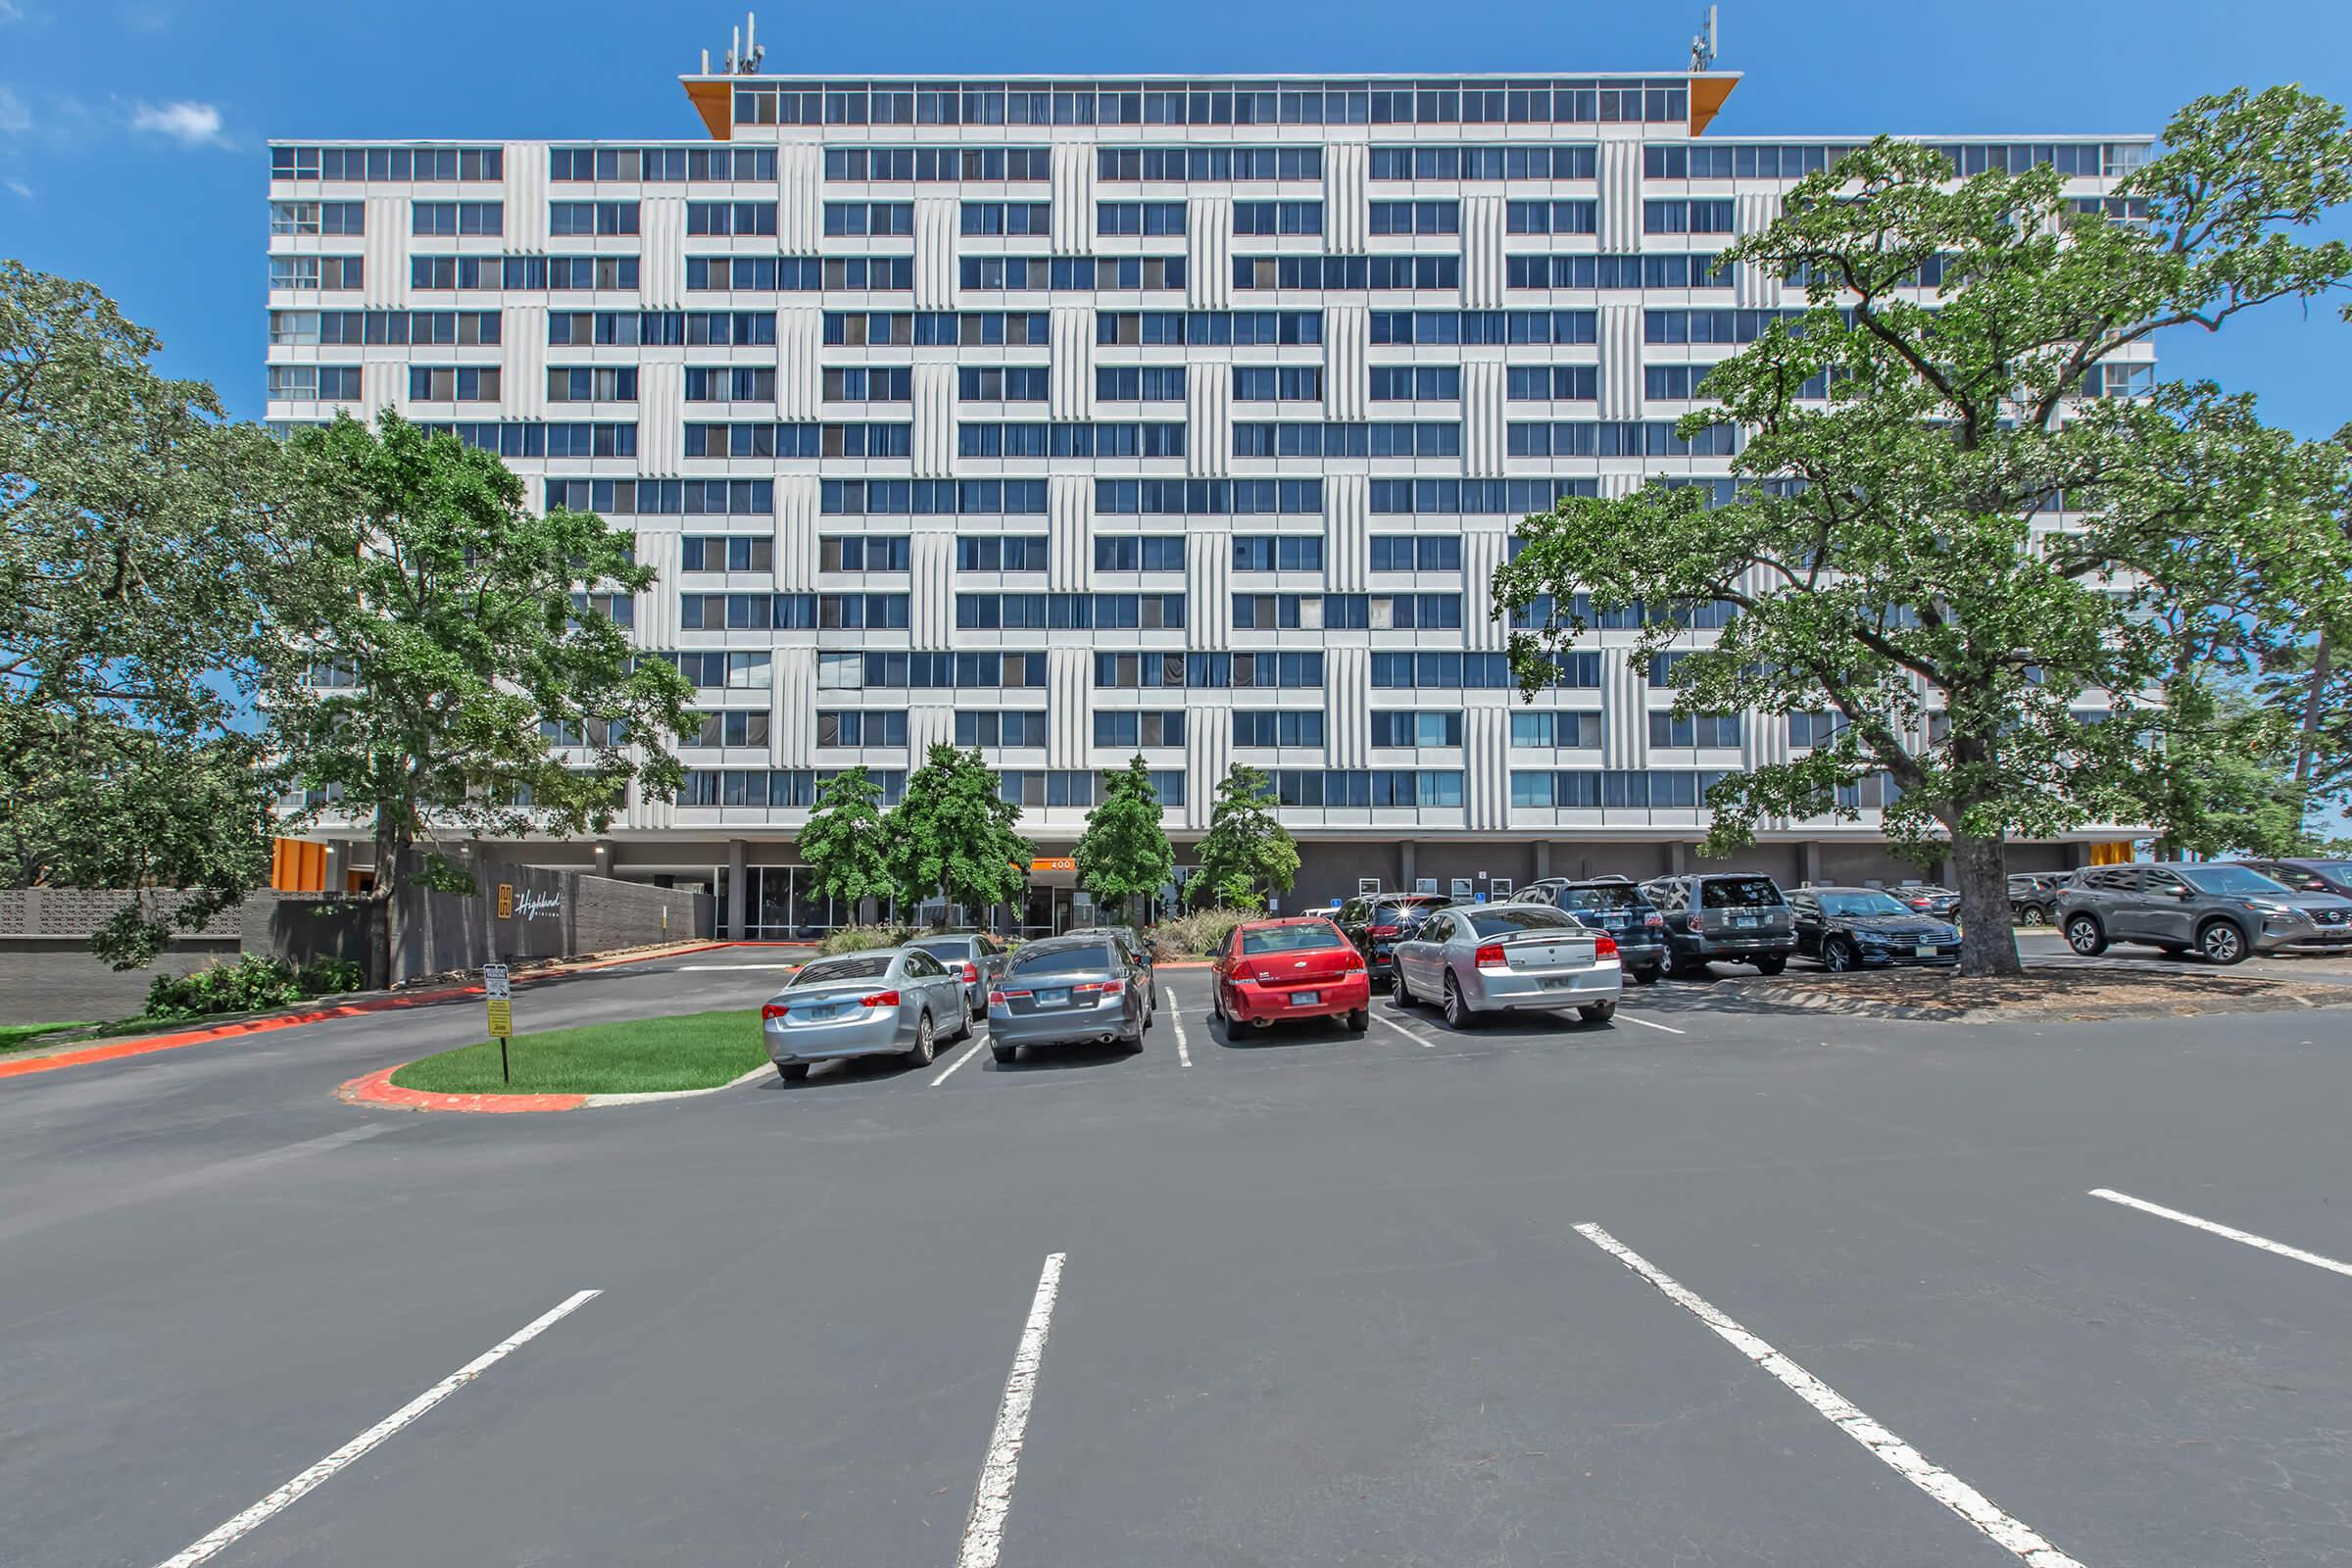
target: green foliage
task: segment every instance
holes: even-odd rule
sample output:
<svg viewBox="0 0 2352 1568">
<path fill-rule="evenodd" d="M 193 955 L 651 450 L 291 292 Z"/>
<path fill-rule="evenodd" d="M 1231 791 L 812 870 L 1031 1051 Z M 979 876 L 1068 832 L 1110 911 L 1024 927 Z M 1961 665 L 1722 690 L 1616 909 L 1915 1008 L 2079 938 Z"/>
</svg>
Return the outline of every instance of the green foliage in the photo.
<svg viewBox="0 0 2352 1568">
<path fill-rule="evenodd" d="M 1163 811 L 1146 760 L 1137 754 L 1125 769 L 1106 775 L 1104 796 L 1089 815 L 1085 829 L 1073 851 L 1079 885 L 1092 892 L 1101 906 L 1122 913 L 1136 898 L 1150 898 L 1172 880 L 1175 855 L 1162 825 Z"/>
<path fill-rule="evenodd" d="M 820 954 L 828 956 L 901 946 L 910 938 L 911 930 L 906 926 L 886 924 L 841 926 L 826 934 L 819 947 Z"/>
<path fill-rule="evenodd" d="M 2145 223 L 2073 214 L 2051 170 L 1955 179 L 1939 154 L 1883 138 L 1794 186 L 1777 222 L 1730 248 L 1728 263 L 1802 281 L 1810 308 L 1710 371 L 1685 434 L 1725 422 L 1740 431 L 1740 494 L 1711 511 L 1698 490 L 1653 487 L 1621 499 L 1572 499 L 1522 525 L 1523 551 L 1494 579 L 1503 609 L 1652 606 L 1634 657 L 1663 649 L 1680 635 L 1669 607 L 1722 600 L 1737 612 L 1714 647 L 1690 652 L 1673 671 L 1678 711 L 1832 710 L 1849 727 L 1811 754 L 1732 776 L 1710 791 L 1712 850 L 1740 844 L 1766 818 L 1855 813 L 1837 794 L 1854 784 L 1886 804 L 1886 832 L 1914 853 L 1957 861 L 1970 972 L 2015 972 L 1999 847 L 2008 834 L 2046 835 L 2091 823 L 2132 799 L 2135 776 L 2152 764 L 2146 723 L 2081 724 L 2069 710 L 2086 691 L 2115 693 L 2119 708 L 2207 666 L 2243 667 L 2267 646 L 2344 612 L 2352 555 L 2328 514 L 2345 476 L 2341 452 L 2263 427 L 2250 402 L 2204 383 L 2166 386 L 2147 399 L 2077 399 L 2085 378 L 2166 325 L 2219 325 L 2260 302 L 2324 294 L 2352 273 L 2352 249 L 2295 237 L 2352 195 L 2352 141 L 2334 105 L 2285 88 L 2198 100 L 2173 120 L 2164 155 L 2120 182 L 2119 195 L 2147 207 Z M 1567 611 L 1510 640 L 1515 670 L 1531 691 L 1557 673 L 1551 655 L 1589 628 Z"/>
<path fill-rule="evenodd" d="M 1153 925 L 1148 934 L 1155 957 L 1172 959 L 1212 956 L 1222 951 L 1234 927 L 1255 911 L 1251 909 L 1211 906 L 1188 911 Z"/>
<path fill-rule="evenodd" d="M 1262 771 L 1237 762 L 1219 785 L 1212 807 L 1209 827 L 1197 849 L 1198 869 L 1187 885 L 1188 896 L 1196 905 L 1205 897 L 1228 908 L 1254 911 L 1262 907 L 1265 894 L 1290 891 L 1299 864 L 1296 842 L 1276 818 L 1271 782 Z"/>
<path fill-rule="evenodd" d="M 1033 846 L 1015 829 L 1020 808 L 1003 798 L 997 774 L 976 751 L 965 753 L 944 743 L 931 746 L 924 765 L 908 776 L 900 803 L 885 818 L 885 858 L 891 881 L 905 910 L 910 911 L 928 899 L 939 898 L 979 909 L 1015 900 L 1023 893 Z"/>
<path fill-rule="evenodd" d="M 131 906 L 92 945 L 122 968 L 145 962 L 176 928 L 193 928 L 266 879 L 276 779 L 264 750 L 235 727 L 246 704 L 282 695 L 294 671 L 291 652 L 264 623 L 283 578 L 310 560 L 305 495 L 281 446 L 257 426 L 227 422 L 210 386 L 160 377 L 149 363 L 161 344 L 94 288 L 0 260 L 0 880 L 9 885 L 188 889 L 174 915 L 154 900 Z"/>
<path fill-rule="evenodd" d="M 895 889 L 883 851 L 884 817 L 878 804 L 881 791 L 862 765 L 852 765 L 820 783 L 809 817 L 797 838 L 798 851 L 810 869 L 816 893 L 849 903 L 853 916 L 858 903 L 866 898 L 887 899 Z"/>
<path fill-rule="evenodd" d="M 261 1010 L 295 1004 L 309 997 L 357 991 L 363 976 L 359 964 L 333 957 L 315 958 L 298 972 L 281 957 L 248 953 L 234 961 L 211 965 L 183 977 L 157 975 L 151 982 L 143 1010 L 145 1017 L 158 1020 L 184 1019 L 218 1013 Z"/>
<path fill-rule="evenodd" d="M 2301 802 L 2290 776 L 2293 732 L 2284 714 L 2234 696 L 2218 696 L 2201 677 L 2190 675 L 2167 681 L 2163 704 L 2123 719 L 2144 718 L 2146 765 L 2123 774 L 2119 817 L 2154 827 L 2158 836 L 2157 858 L 2212 858 L 2233 853 L 2278 857 L 2294 853 L 2300 840 Z"/>
<path fill-rule="evenodd" d="M 339 790 L 339 809 L 372 825 L 378 870 L 374 898 L 386 903 L 400 881 L 416 877 L 411 847 L 444 835 L 575 834 L 606 829 L 633 781 L 650 796 L 675 788 L 682 771 L 670 747 L 696 731 L 685 707 L 692 690 L 672 665 L 634 654 L 624 630 L 590 596 L 631 596 L 652 588 L 655 573 L 633 560 L 633 537 L 591 514 L 529 509 L 521 480 L 491 456 L 384 413 L 374 430 L 346 417 L 292 442 L 309 480 L 331 503 L 340 546 L 277 608 L 282 628 L 319 660 L 341 664 L 358 683 L 288 704 L 272 716 L 305 784 Z M 390 922 L 379 922 L 378 968 L 388 968 Z"/>
</svg>

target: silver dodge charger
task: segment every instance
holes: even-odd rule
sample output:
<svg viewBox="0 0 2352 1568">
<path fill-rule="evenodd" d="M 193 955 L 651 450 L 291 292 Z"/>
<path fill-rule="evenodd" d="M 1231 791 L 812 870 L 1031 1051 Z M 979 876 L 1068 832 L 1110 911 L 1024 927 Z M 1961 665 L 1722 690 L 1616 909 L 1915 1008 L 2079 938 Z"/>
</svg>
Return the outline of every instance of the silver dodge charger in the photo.
<svg viewBox="0 0 2352 1568">
<path fill-rule="evenodd" d="M 817 959 L 804 966 L 761 1009 L 763 1044 L 785 1081 L 804 1080 L 814 1062 L 848 1057 L 902 1054 L 916 1067 L 932 1061 L 939 1041 L 968 1038 L 974 1023 L 964 1005 L 962 977 L 920 949 L 900 948 Z"/>
<path fill-rule="evenodd" d="M 1530 904 L 1456 905 L 1431 913 L 1409 937 L 1394 945 L 1395 1001 L 1403 1007 L 1423 1001 L 1439 1003 L 1450 1027 L 1467 1027 L 1480 1013 L 1497 1010 L 1577 1008 L 1585 1022 L 1601 1023 L 1612 1017 L 1622 990 L 1622 963 L 1613 938 L 1552 906 Z"/>
</svg>

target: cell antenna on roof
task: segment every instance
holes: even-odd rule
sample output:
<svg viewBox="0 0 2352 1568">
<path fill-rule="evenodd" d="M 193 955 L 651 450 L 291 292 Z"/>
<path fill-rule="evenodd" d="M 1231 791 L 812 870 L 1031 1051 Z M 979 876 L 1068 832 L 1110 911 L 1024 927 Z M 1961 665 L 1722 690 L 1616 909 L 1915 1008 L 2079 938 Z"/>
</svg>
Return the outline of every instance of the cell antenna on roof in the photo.
<svg viewBox="0 0 2352 1568">
<path fill-rule="evenodd" d="M 1702 19 L 1700 29 L 1690 41 L 1690 72 L 1697 73 L 1711 71 L 1718 54 L 1718 6 L 1709 5 Z"/>
<path fill-rule="evenodd" d="M 724 62 L 727 74 L 756 74 L 764 56 L 764 49 L 756 42 L 756 13 L 747 12 L 746 24 L 732 32 L 732 47 L 727 51 Z"/>
</svg>

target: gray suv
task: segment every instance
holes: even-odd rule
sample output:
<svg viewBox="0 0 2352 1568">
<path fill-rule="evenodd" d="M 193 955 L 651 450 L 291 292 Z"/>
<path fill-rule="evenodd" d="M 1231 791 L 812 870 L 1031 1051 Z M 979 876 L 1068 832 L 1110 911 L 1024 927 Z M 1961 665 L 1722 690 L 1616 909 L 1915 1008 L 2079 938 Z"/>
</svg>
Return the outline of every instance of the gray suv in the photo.
<svg viewBox="0 0 2352 1568">
<path fill-rule="evenodd" d="M 2193 950 L 2212 962 L 2225 965 L 2292 946 L 2352 946 L 2352 901 L 2332 895 L 2298 892 L 2241 864 L 2169 862 L 2093 867 L 2080 871 L 2057 895 L 2055 918 L 2073 952 L 2095 956 L 2114 942 L 2150 945 L 2177 956 Z"/>
<path fill-rule="evenodd" d="M 1792 912 L 1776 881 L 1758 873 L 1714 873 L 1664 877 L 1642 884 L 1640 891 L 1663 917 L 1668 973 L 1703 972 L 1708 961 L 1718 959 L 1752 963 L 1765 976 L 1781 974 L 1796 945 Z"/>
</svg>

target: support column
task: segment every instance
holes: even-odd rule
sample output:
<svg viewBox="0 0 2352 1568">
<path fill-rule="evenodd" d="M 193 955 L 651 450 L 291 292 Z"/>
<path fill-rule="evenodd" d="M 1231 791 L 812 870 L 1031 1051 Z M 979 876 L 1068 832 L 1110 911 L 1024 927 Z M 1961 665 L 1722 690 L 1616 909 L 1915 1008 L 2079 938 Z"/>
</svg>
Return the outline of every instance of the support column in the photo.
<svg viewBox="0 0 2352 1568">
<path fill-rule="evenodd" d="M 592 846 L 592 875 L 610 879 L 612 875 L 614 853 L 614 843 L 608 839 L 600 839 Z"/>
<path fill-rule="evenodd" d="M 1822 882 L 1821 847 L 1817 841 L 1808 841 L 1801 846 L 1801 881 L 1810 884 Z"/>
<path fill-rule="evenodd" d="M 325 842 L 322 877 L 323 891 L 331 895 L 340 895 L 346 891 L 346 846 L 343 840 L 330 839 Z"/>
<path fill-rule="evenodd" d="M 1687 874 L 1689 869 L 1689 856 L 1690 846 L 1680 841 L 1675 841 L 1669 847 L 1669 874 L 1676 875 Z"/>
<path fill-rule="evenodd" d="M 740 838 L 728 842 L 728 882 L 725 916 L 725 938 L 731 941 L 745 941 L 745 887 L 747 876 L 747 843 Z"/>
<path fill-rule="evenodd" d="M 1534 846 L 1534 876 L 1537 881 L 1551 876 L 1550 841 L 1538 840 Z"/>
<path fill-rule="evenodd" d="M 1401 840 L 1398 845 L 1398 892 L 1413 892 L 1416 875 L 1415 846 L 1411 840 Z"/>
</svg>

